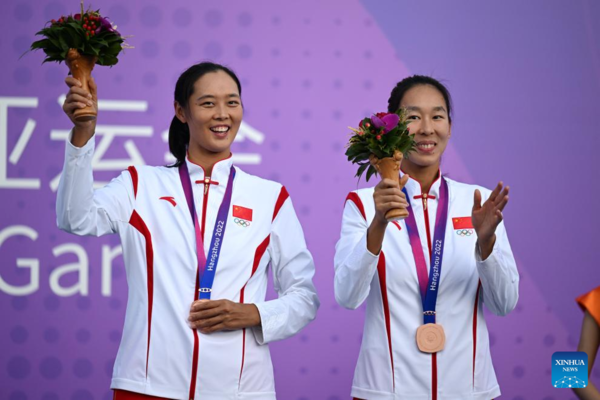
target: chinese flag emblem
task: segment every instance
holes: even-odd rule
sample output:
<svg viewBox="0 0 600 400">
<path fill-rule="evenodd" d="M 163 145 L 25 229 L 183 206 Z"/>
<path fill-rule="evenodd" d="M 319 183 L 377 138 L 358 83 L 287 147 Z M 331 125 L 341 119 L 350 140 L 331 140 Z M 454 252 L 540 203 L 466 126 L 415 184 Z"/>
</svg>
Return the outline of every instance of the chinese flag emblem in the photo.
<svg viewBox="0 0 600 400">
<path fill-rule="evenodd" d="M 248 221 L 252 222 L 252 217 L 253 211 L 254 210 L 240 206 L 234 205 L 233 208 L 233 217 L 242 219 Z"/>
<path fill-rule="evenodd" d="M 473 229 L 473 227 L 471 217 L 454 217 L 453 219 L 452 217 L 453 226 L 455 230 L 462 229 Z"/>
</svg>

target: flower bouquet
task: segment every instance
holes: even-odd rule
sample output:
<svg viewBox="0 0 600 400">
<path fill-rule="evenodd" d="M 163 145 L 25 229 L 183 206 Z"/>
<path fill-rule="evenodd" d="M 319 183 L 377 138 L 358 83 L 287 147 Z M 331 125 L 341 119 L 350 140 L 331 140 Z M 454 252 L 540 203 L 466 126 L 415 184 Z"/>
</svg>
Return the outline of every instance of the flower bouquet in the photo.
<svg viewBox="0 0 600 400">
<path fill-rule="evenodd" d="M 409 132 L 404 111 L 400 110 L 396 113 L 378 113 L 368 118 L 361 120 L 358 128 L 351 128 L 352 132 L 346 153 L 348 160 L 359 166 L 356 176 L 360 179 L 365 170 L 367 182 L 373 174 L 379 174 L 382 178 L 399 180 L 399 169 L 403 157 L 413 150 L 415 146 L 414 138 Z M 405 210 L 394 209 L 389 211 L 386 215 L 387 220 L 396 220 L 406 218 L 409 213 Z"/>
<path fill-rule="evenodd" d="M 74 15 L 62 16 L 58 19 L 49 21 L 43 29 L 35 34 L 45 38 L 34 42 L 31 46 L 30 51 L 42 49 L 47 56 L 42 63 L 51 62 L 60 62 L 65 61 L 70 70 L 71 75 L 82 83 L 82 88 L 89 91 L 88 81 L 91 77 L 91 72 L 95 64 L 106 66 L 112 66 L 118 63 L 117 57 L 123 48 L 128 47 L 124 43 L 124 39 L 107 18 L 100 15 L 99 10 L 93 11 L 88 10 L 84 12 L 83 2 L 82 0 L 80 13 Z M 80 121 L 92 120 L 96 118 L 97 113 L 91 106 L 75 111 L 75 118 Z"/>
</svg>

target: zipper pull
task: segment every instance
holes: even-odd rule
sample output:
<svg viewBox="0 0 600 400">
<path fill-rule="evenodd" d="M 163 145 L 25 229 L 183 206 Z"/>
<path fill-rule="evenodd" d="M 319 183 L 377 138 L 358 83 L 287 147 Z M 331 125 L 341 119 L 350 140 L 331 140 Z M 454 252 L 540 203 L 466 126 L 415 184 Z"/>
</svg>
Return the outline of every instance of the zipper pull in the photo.
<svg viewBox="0 0 600 400">
<path fill-rule="evenodd" d="M 210 183 L 210 177 L 205 177 L 204 182 L 204 195 L 206 195 L 207 194 Z"/>
<path fill-rule="evenodd" d="M 422 194 L 423 202 L 424 210 L 427 210 L 427 194 Z"/>
</svg>

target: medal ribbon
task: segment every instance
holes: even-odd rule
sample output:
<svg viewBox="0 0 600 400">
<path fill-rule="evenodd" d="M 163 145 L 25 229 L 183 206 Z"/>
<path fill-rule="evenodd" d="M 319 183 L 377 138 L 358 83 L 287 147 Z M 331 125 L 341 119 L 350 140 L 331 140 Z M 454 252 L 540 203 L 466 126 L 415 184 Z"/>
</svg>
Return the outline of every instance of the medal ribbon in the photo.
<svg viewBox="0 0 600 400">
<path fill-rule="evenodd" d="M 436 216 L 433 245 L 431 256 L 429 277 L 427 280 L 427 268 L 416 221 L 413 212 L 410 212 L 405 221 L 416 267 L 423 307 L 424 323 L 435 323 L 435 312 L 441 274 L 443 256 L 449 203 L 448 198 L 448 186 L 446 180 L 442 178 L 441 180 L 439 201 Z M 406 198 L 410 199 L 407 189 L 403 188 Z"/>
<path fill-rule="evenodd" d="M 210 246 L 208 260 L 204 253 L 204 244 L 196 212 L 190 176 L 187 166 L 187 162 L 184 161 L 179 167 L 179 175 L 193 223 L 194 223 L 199 275 L 199 292 L 198 299 L 210 299 L 212 288 L 224 237 L 226 226 L 228 213 L 231 203 L 233 182 L 235 177 L 235 168 L 231 166 L 228 182 L 223 200 L 219 208 L 213 232 Z M 204 265 L 203 269 L 200 268 Z"/>
</svg>

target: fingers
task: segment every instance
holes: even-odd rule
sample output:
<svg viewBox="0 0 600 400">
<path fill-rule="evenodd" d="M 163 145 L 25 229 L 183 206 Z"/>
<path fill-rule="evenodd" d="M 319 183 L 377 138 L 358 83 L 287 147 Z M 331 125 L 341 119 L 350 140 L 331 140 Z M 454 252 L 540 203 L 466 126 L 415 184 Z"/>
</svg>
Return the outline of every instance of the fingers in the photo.
<svg viewBox="0 0 600 400">
<path fill-rule="evenodd" d="M 509 187 L 507 186 L 498 194 L 494 200 L 494 204 L 498 205 L 504 198 L 508 196 L 509 191 Z"/>
<path fill-rule="evenodd" d="M 67 76 L 65 79 L 65 82 L 69 88 L 74 87 L 82 87 L 82 85 L 80 81 L 71 76 Z"/>
<path fill-rule="evenodd" d="M 223 301 L 221 300 L 208 300 L 202 299 L 204 300 L 197 300 L 192 303 L 190 310 L 192 312 L 197 312 L 210 309 L 217 308 L 221 305 L 222 305 Z"/>
<path fill-rule="evenodd" d="M 499 224 L 503 219 L 503 214 L 501 210 L 499 208 L 497 211 L 496 209 L 496 214 L 495 214 L 498 219 L 497 223 Z"/>
<path fill-rule="evenodd" d="M 496 205 L 497 210 L 501 213 L 508 202 L 509 198 L 507 194 L 506 196 L 504 196 L 502 200 Z"/>
<path fill-rule="evenodd" d="M 503 183 L 504 182 L 500 181 L 489 196 L 489 200 L 490 200 L 494 201 L 502 189 L 503 185 Z"/>
<path fill-rule="evenodd" d="M 86 103 L 78 102 L 67 102 L 66 100 L 64 104 L 63 102 L 63 109 L 68 115 L 72 115 L 77 109 L 85 108 L 86 107 Z"/>
<path fill-rule="evenodd" d="M 69 91 L 67 95 L 63 104 L 63 109 L 67 115 L 72 116 L 76 110 L 84 108 L 93 106 L 92 95 L 86 90 L 81 87 L 81 82 L 70 76 L 65 78 L 65 82 L 69 88 Z"/>
<path fill-rule="evenodd" d="M 219 324 L 223 323 L 223 322 L 225 318 L 223 315 L 218 315 L 211 318 L 193 321 L 191 321 L 194 328 L 202 330 L 203 329 L 212 327 Z"/>
<path fill-rule="evenodd" d="M 481 193 L 477 188 L 474 193 L 473 210 L 474 211 L 479 210 L 481 207 L 481 203 L 482 197 Z"/>
<path fill-rule="evenodd" d="M 95 82 L 92 77 L 88 84 L 90 91 L 83 88 L 81 82 L 75 78 L 69 76 L 69 77 L 65 78 L 65 82 L 70 89 L 67 97 L 72 94 L 76 94 L 91 100 L 96 100 L 95 94 L 96 96 L 97 88 Z"/>
<path fill-rule="evenodd" d="M 379 189 L 379 190 L 383 189 L 392 188 L 400 188 L 399 183 L 397 180 L 389 179 L 382 179 L 376 186 L 376 190 Z"/>
<path fill-rule="evenodd" d="M 76 102 L 87 104 L 88 106 L 92 106 L 93 104 L 91 97 L 89 94 L 85 95 L 78 94 L 70 92 L 66 99 L 65 98 L 65 103 L 69 103 Z"/>
<path fill-rule="evenodd" d="M 191 311 L 189 315 L 188 320 L 191 322 L 212 318 L 216 316 L 221 315 L 222 311 L 219 307 L 215 308 L 196 312 Z"/>
<path fill-rule="evenodd" d="M 383 206 L 394 205 L 391 207 L 395 207 L 399 206 L 402 208 L 406 208 L 410 207 L 408 202 L 405 198 L 401 196 L 392 195 L 390 196 L 385 196 L 379 197 L 376 201 L 376 207 L 378 206 L 382 207 Z"/>
</svg>

